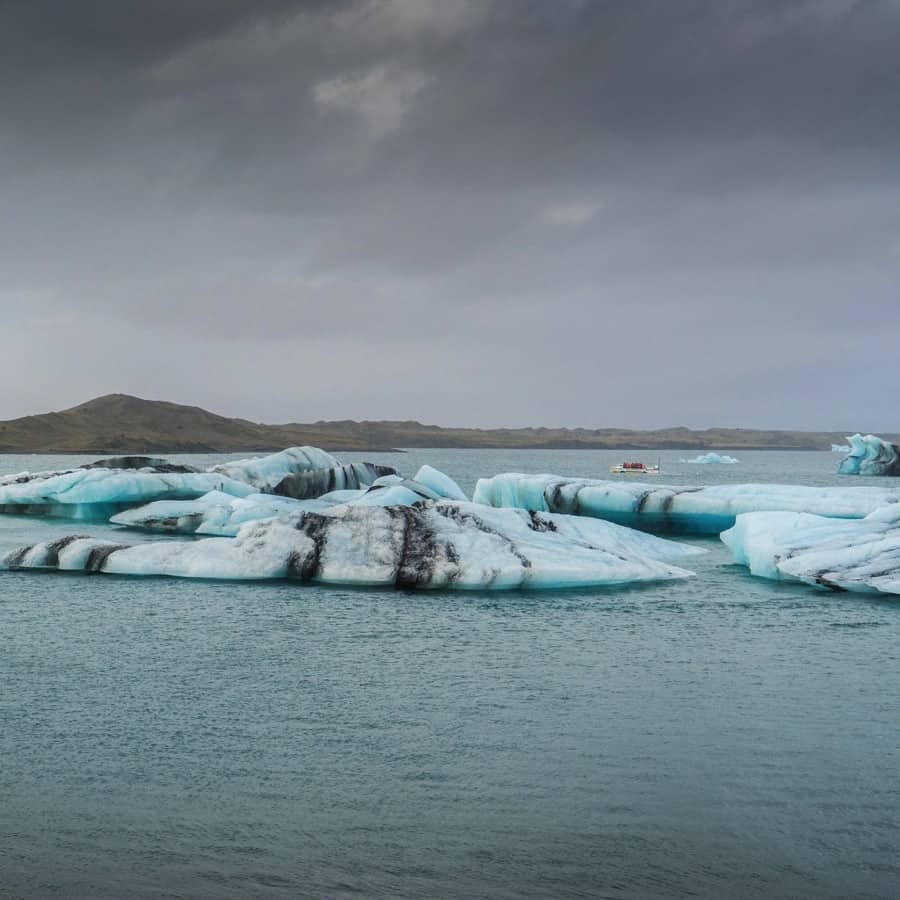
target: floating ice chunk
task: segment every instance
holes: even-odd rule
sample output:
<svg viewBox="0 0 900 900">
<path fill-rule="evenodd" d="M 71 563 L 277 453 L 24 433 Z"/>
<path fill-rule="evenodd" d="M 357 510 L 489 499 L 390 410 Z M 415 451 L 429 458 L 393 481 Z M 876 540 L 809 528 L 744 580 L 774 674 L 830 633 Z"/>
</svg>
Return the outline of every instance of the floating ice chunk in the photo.
<svg viewBox="0 0 900 900">
<path fill-rule="evenodd" d="M 380 477 L 397 474 L 393 467 L 364 462 L 349 464 L 287 475 L 272 488 L 273 493 L 297 499 L 309 499 L 337 491 L 354 490 L 369 486 Z"/>
<path fill-rule="evenodd" d="M 668 486 L 561 477 L 552 475 L 530 475 L 507 473 L 478 481 L 473 498 L 474 502 L 499 507 L 513 507 L 595 517 L 646 530 L 670 533 L 717 534 L 734 525 L 736 515 L 747 512 L 778 510 L 808 512 L 840 518 L 861 518 L 880 507 L 900 502 L 900 489 L 873 487 L 819 487 L 767 484 L 739 484 L 702 487 Z"/>
<path fill-rule="evenodd" d="M 224 579 L 286 578 L 339 585 L 383 585 L 423 588 L 486 589 L 585 587 L 690 577 L 691 573 L 667 562 L 704 551 L 599 521 L 516 510 L 486 508 L 471 503 L 444 500 L 405 507 L 338 506 L 321 512 L 302 512 L 244 525 L 235 538 L 212 538 L 190 541 L 159 541 L 129 546 L 110 541 L 74 536 L 22 548 L 5 556 L 3 567 Z"/>
<path fill-rule="evenodd" d="M 102 460 L 69 470 L 0 476 L 0 513 L 58 516 L 84 520 L 106 520 L 113 514 L 132 506 L 163 498 L 178 499 L 194 499 L 215 490 L 238 496 L 252 493 L 252 487 L 221 474 L 200 472 L 188 466 L 182 466 L 144 457 L 129 457 Z"/>
<path fill-rule="evenodd" d="M 437 495 L 449 499 L 465 501 L 469 499 L 454 480 L 442 472 L 428 465 L 423 465 L 414 477 L 414 481 L 429 488 Z"/>
<path fill-rule="evenodd" d="M 841 453 L 845 454 L 851 451 L 850 445 L 832 444 L 831 447 L 831 453 Z"/>
<path fill-rule="evenodd" d="M 262 457 L 239 460 L 214 466 L 209 471 L 252 485 L 259 492 L 270 492 L 284 479 L 288 476 L 320 469 L 330 469 L 341 465 L 332 455 L 318 448 L 306 446 L 288 448 L 277 453 Z"/>
<path fill-rule="evenodd" d="M 328 508 L 330 504 L 317 500 L 300 501 L 268 494 L 252 494 L 245 497 L 235 497 L 215 491 L 197 499 L 181 501 L 158 501 L 114 515 L 110 520 L 113 524 L 147 531 L 171 533 L 234 536 L 245 522 L 270 519 L 282 514 L 301 511 L 316 511 Z"/>
<path fill-rule="evenodd" d="M 735 464 L 740 463 L 738 459 L 728 455 L 721 455 L 714 452 L 710 452 L 703 455 L 699 455 L 692 459 L 681 459 L 679 462 L 691 464 Z"/>
<path fill-rule="evenodd" d="M 849 455 L 839 463 L 838 474 L 900 476 L 900 447 L 873 435 L 862 436 L 858 433 L 847 438 L 850 445 Z"/>
<path fill-rule="evenodd" d="M 753 575 L 773 579 L 795 580 L 830 588 L 854 591 L 878 591 L 900 595 L 900 504 L 875 511 L 864 519 L 843 520 L 802 513 L 780 512 L 757 512 L 738 516 L 735 526 L 723 533 L 721 538 L 731 551 L 735 561 L 748 567 Z"/>
</svg>

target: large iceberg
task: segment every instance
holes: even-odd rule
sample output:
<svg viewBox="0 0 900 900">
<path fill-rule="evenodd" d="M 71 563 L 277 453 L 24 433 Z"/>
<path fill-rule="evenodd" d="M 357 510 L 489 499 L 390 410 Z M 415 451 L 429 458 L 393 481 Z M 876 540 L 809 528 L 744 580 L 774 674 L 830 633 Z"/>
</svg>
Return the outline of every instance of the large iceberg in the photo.
<svg viewBox="0 0 900 900">
<path fill-rule="evenodd" d="M 900 489 L 873 487 L 820 487 L 766 484 L 733 484 L 702 487 L 688 486 L 669 486 L 511 473 L 478 480 L 473 498 L 475 502 L 497 507 L 510 507 L 594 517 L 650 531 L 690 534 L 717 534 L 734 525 L 736 516 L 746 512 L 779 510 L 811 513 L 840 518 L 861 518 L 880 507 L 900 502 Z"/>
<path fill-rule="evenodd" d="M 849 455 L 840 462 L 838 469 L 839 474 L 853 475 L 900 476 L 900 447 L 870 434 L 865 436 L 858 433 L 847 438 L 850 446 Z"/>
<path fill-rule="evenodd" d="M 878 510 L 859 520 L 840 520 L 802 513 L 780 512 L 752 513 L 739 516 L 734 527 L 724 532 L 721 537 L 737 562 L 748 567 L 753 575 L 768 578 L 800 581 L 836 590 L 871 591 L 900 594 L 900 506 L 895 505 Z"/>
<path fill-rule="evenodd" d="M 728 455 L 721 455 L 715 452 L 710 452 L 691 459 L 681 459 L 679 462 L 691 464 L 735 464 L 740 463 L 738 459 Z"/>
<path fill-rule="evenodd" d="M 41 569 L 221 579 L 286 579 L 340 585 L 379 585 L 413 588 L 492 589 L 538 589 L 588 587 L 690 577 L 692 573 L 667 562 L 704 551 L 600 521 L 518 510 L 485 508 L 468 502 L 441 500 L 403 507 L 338 506 L 319 512 L 303 511 L 244 525 L 235 537 L 182 541 L 158 541 L 131 545 L 75 535 L 22 548 L 6 555 L 2 565 L 11 569 Z"/>
<path fill-rule="evenodd" d="M 189 466 L 182 466 L 147 457 L 122 457 L 102 460 L 69 470 L 14 474 L 0 477 L 0 513 L 56 516 L 84 520 L 103 520 L 128 507 L 160 498 L 189 499 L 200 497 L 211 491 L 219 491 L 235 496 L 242 496 L 253 492 L 253 487 L 219 473 L 200 472 Z"/>
</svg>

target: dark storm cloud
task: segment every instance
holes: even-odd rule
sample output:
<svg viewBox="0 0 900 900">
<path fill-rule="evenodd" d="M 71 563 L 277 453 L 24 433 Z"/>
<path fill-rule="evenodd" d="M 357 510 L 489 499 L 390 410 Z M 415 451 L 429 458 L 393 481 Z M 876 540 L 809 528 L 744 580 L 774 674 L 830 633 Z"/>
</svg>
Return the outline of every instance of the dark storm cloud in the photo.
<svg viewBox="0 0 900 900">
<path fill-rule="evenodd" d="M 86 2 L 0 2 L 0 301 L 9 351 L 3 365 L 2 415 L 57 408 L 112 389 L 188 401 L 260 419 L 391 417 L 469 424 L 745 424 L 897 430 L 892 397 L 875 386 L 894 382 L 900 261 L 900 6 L 890 0 L 565 2 L 442 0 Z"/>
</svg>

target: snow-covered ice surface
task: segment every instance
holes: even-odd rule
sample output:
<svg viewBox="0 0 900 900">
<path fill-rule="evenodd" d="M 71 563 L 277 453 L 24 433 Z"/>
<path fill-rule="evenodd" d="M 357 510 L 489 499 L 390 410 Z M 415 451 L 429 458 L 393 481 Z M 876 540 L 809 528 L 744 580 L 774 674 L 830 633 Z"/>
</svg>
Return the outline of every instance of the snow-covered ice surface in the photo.
<svg viewBox="0 0 900 900">
<path fill-rule="evenodd" d="M 717 534 L 733 526 L 737 515 L 748 512 L 777 510 L 812 513 L 840 518 L 862 518 L 878 508 L 900 502 L 900 488 L 860 487 L 821 487 L 769 484 L 723 484 L 703 487 L 685 486 L 665 486 L 642 483 L 570 478 L 552 475 L 532 475 L 506 473 L 478 480 L 473 497 L 475 502 L 498 507 L 510 507 L 594 517 L 652 531 L 678 534 Z"/>
<path fill-rule="evenodd" d="M 724 532 L 720 538 L 729 547 L 736 562 L 748 567 L 751 573 L 764 578 L 800 581 L 833 589 L 855 591 L 876 591 L 900 595 L 900 506 L 895 505 L 878 510 L 861 520 L 840 520 L 802 513 L 778 512 L 759 512 L 739 516 L 734 527 Z"/>
<path fill-rule="evenodd" d="M 125 457 L 103 460 L 68 470 L 17 474 L 0 477 L 0 513 L 54 516 L 90 521 L 101 521 L 130 506 L 162 498 L 189 499 L 200 497 L 211 491 L 218 491 L 237 496 L 253 493 L 253 489 L 246 484 L 219 473 L 200 472 L 188 466 L 175 465 L 162 460 L 143 457 Z"/>
<path fill-rule="evenodd" d="M 847 438 L 850 446 L 848 456 L 840 462 L 838 469 L 839 475 L 900 476 L 900 447 L 873 435 L 862 435 L 858 433 Z"/>
<path fill-rule="evenodd" d="M 100 538 L 71 536 L 21 548 L 5 555 L 2 565 L 15 569 L 42 569 L 220 579 L 290 579 L 327 584 L 466 589 L 546 589 L 600 586 L 691 577 L 691 573 L 668 562 L 705 551 L 599 521 L 509 509 L 493 509 L 466 502 L 439 500 L 408 507 L 338 506 L 319 512 L 300 512 L 242 526 L 236 537 L 185 541 L 164 540 L 130 545 Z"/>
<path fill-rule="evenodd" d="M 737 458 L 727 455 L 721 455 L 715 452 L 710 452 L 691 459 L 681 459 L 680 462 L 691 464 L 736 464 L 740 462 Z"/>
</svg>

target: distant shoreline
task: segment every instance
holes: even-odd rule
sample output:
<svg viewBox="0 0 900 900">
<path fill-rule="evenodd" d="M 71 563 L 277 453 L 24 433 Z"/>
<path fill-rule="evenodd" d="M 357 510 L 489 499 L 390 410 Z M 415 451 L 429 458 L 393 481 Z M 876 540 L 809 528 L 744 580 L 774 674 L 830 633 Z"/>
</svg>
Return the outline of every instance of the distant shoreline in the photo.
<svg viewBox="0 0 900 900">
<path fill-rule="evenodd" d="M 676 451 L 695 453 L 725 451 L 770 450 L 830 451 L 832 444 L 845 442 L 848 431 L 795 431 L 772 429 L 715 428 L 697 430 L 681 427 L 642 430 L 622 428 L 557 428 L 535 427 L 486 429 L 433 426 L 414 421 L 359 421 L 349 420 L 271 425 L 218 415 L 203 409 L 165 401 L 147 400 L 123 394 L 109 394 L 68 409 L 0 422 L 0 454 L 109 455 L 180 453 L 267 453 L 293 446 L 312 445 L 334 452 L 398 453 L 406 449 L 539 450 L 602 450 L 622 453 Z M 881 433 L 884 439 L 900 443 L 900 435 Z"/>
</svg>

